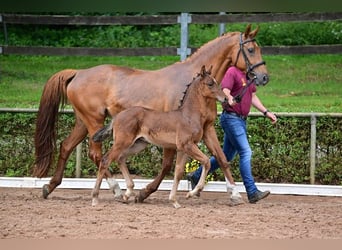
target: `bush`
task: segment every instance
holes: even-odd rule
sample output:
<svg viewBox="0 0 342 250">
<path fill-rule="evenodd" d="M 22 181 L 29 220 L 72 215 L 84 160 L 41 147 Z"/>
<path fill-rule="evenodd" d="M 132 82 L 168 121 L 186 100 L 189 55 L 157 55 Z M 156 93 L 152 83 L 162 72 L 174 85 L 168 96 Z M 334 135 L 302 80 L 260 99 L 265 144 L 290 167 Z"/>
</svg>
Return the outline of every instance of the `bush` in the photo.
<svg viewBox="0 0 342 250">
<path fill-rule="evenodd" d="M 257 182 L 285 183 L 294 183 L 305 184 L 310 182 L 310 118 L 280 117 L 276 126 L 272 125 L 269 121 L 262 117 L 251 116 L 248 121 L 249 140 L 253 151 L 253 173 Z M 34 159 L 34 147 L 33 140 L 36 114 L 0 113 L 0 176 L 31 176 Z M 342 185 L 342 170 L 340 162 L 342 155 L 342 118 L 318 117 L 317 122 L 316 170 L 315 174 L 317 184 Z M 129 158 L 128 162 L 131 173 L 146 178 L 153 178 L 160 172 L 162 159 L 162 150 L 156 146 L 150 145 L 142 152 Z M 59 118 L 58 126 L 59 128 L 57 144 L 58 149 L 60 143 L 70 132 L 74 122 L 73 114 L 62 114 Z M 88 157 L 88 144 L 86 139 L 82 149 L 82 177 L 95 177 L 97 172 L 96 166 Z M 64 177 L 74 177 L 76 157 L 73 153 L 68 162 Z M 241 181 L 238 165 L 238 157 L 232 163 L 232 172 L 235 179 Z M 224 180 L 221 170 L 216 172 L 212 175 L 210 180 Z M 218 137 L 222 143 L 222 130 L 217 119 L 216 126 Z M 115 163 L 111 167 L 112 173 L 121 173 Z M 105 142 L 103 148 L 106 152 L 111 145 L 111 140 Z M 200 142 L 199 146 L 206 154 L 210 155 L 204 145 Z M 51 169 L 50 174 L 54 174 L 54 169 Z M 172 174 L 167 177 L 172 178 Z"/>
</svg>

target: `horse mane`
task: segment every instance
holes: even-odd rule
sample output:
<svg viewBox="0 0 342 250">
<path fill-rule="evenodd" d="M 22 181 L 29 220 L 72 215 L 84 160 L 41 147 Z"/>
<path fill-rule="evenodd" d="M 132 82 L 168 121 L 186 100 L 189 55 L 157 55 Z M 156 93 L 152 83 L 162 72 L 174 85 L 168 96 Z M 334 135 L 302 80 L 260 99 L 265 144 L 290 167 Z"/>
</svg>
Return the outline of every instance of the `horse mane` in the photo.
<svg viewBox="0 0 342 250">
<path fill-rule="evenodd" d="M 206 48 L 211 48 L 212 43 L 213 44 L 217 44 L 215 45 L 220 46 L 219 40 L 223 40 L 227 38 L 229 38 L 238 33 L 240 32 L 229 32 L 222 34 L 222 35 L 215 38 L 216 39 L 211 40 L 204 44 L 200 47 L 192 54 L 183 61 L 178 63 L 188 62 L 187 61 L 193 60 L 193 58 L 196 58 L 198 54 L 202 53 L 202 51 L 208 49 Z"/>
</svg>

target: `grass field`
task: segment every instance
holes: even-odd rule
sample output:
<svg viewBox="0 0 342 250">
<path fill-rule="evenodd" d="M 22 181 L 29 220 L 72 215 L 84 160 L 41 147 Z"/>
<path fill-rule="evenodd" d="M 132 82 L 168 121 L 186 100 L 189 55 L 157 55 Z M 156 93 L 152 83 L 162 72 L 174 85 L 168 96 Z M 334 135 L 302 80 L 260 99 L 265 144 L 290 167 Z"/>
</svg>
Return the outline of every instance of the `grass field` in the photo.
<svg viewBox="0 0 342 250">
<path fill-rule="evenodd" d="M 258 88 L 258 95 L 267 108 L 275 112 L 342 112 L 342 87 L 341 89 L 342 77 L 341 71 L 342 63 L 342 55 L 322 55 L 288 56 L 276 55 L 278 56 L 264 56 L 271 79 L 268 85 Z M 1 55 L 0 60 L 0 107 L 33 108 L 38 107 L 41 93 L 46 80 L 54 73 L 63 69 L 70 68 L 74 68 L 79 69 L 107 63 L 145 69 L 157 69 L 173 63 L 179 60 L 179 56 L 141 57 L 100 57 L 88 56 L 78 57 L 56 56 L 7 56 Z"/>
</svg>

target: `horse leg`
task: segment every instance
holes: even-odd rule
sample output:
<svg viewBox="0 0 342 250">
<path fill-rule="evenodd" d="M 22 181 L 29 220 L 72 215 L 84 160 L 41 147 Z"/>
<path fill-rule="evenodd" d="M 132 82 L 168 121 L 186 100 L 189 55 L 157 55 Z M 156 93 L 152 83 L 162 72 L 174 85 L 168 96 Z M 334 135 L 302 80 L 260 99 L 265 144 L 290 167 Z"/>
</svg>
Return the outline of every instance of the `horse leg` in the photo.
<svg viewBox="0 0 342 250">
<path fill-rule="evenodd" d="M 108 170 L 108 167 L 112 161 L 108 159 L 108 154 L 106 154 L 102 159 L 100 163 L 99 169 L 96 180 L 95 185 L 92 191 L 92 206 L 96 206 L 99 203 L 98 198 L 99 192 L 102 182 L 103 178 Z"/>
<path fill-rule="evenodd" d="M 164 179 L 165 175 L 169 173 L 171 169 L 173 164 L 173 160 L 176 152 L 176 150 L 167 148 L 163 148 L 163 156 L 162 169 L 161 171 L 155 179 L 144 188 L 140 190 L 140 191 L 137 197 L 136 195 L 135 201 L 140 203 L 142 202 L 149 196 L 158 189 L 159 186 L 163 179 Z"/>
<path fill-rule="evenodd" d="M 96 165 L 99 169 L 102 156 L 102 145 L 103 144 L 94 142 L 90 139 L 89 142 L 89 157 Z M 113 192 L 115 198 L 120 198 L 122 195 L 122 190 L 121 190 L 119 185 L 115 178 L 114 179 L 112 175 L 108 168 L 105 168 L 104 173 L 104 175 L 108 184 L 109 188 L 110 191 Z M 90 138 L 92 138 L 91 135 Z"/>
<path fill-rule="evenodd" d="M 229 176 L 231 176 L 231 173 L 229 167 L 221 167 L 222 170 L 225 176 L 226 184 L 227 188 L 227 192 L 230 198 L 230 205 L 234 206 L 237 205 L 243 204 L 244 202 L 241 195 L 238 191 L 234 181 L 232 185 L 232 183 L 229 179 Z"/>
<path fill-rule="evenodd" d="M 181 206 L 178 202 L 176 197 L 176 193 L 178 188 L 179 183 L 184 174 L 184 167 L 188 157 L 187 155 L 180 151 L 178 151 L 177 154 L 176 164 L 174 174 L 174 180 L 171 192 L 170 191 L 169 199 L 172 203 L 173 205 L 176 209 L 181 207 Z"/>
<path fill-rule="evenodd" d="M 76 122 L 74 127 L 72 131 L 68 137 L 61 143 L 60 148 L 60 153 L 58 159 L 56 170 L 54 174 L 49 183 L 44 185 L 42 190 L 43 194 L 43 198 L 47 198 L 49 194 L 53 192 L 53 191 L 57 186 L 61 184 L 66 164 L 67 161 L 71 153 L 78 144 L 85 138 L 87 134 L 87 130 L 84 124 L 81 120 L 76 118 Z"/>
</svg>

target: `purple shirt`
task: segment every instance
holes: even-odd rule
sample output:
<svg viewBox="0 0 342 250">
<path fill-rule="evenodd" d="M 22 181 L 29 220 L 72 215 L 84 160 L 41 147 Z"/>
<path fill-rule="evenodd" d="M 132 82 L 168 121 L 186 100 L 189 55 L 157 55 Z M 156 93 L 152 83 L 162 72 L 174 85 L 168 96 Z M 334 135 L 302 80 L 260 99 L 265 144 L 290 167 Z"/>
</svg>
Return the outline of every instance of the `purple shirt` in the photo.
<svg viewBox="0 0 342 250">
<path fill-rule="evenodd" d="M 221 83 L 222 90 L 225 88 L 230 89 L 232 97 L 242 94 L 242 92 L 247 83 L 246 73 L 242 71 L 234 66 L 229 67 L 225 74 Z M 256 91 L 256 87 L 254 83 L 249 85 L 249 86 L 243 95 L 240 103 L 237 103 L 232 107 L 226 104 L 223 104 L 223 109 L 229 112 L 234 112 L 240 115 L 244 116 L 248 116 L 251 108 L 252 102 L 252 94 Z"/>
</svg>

